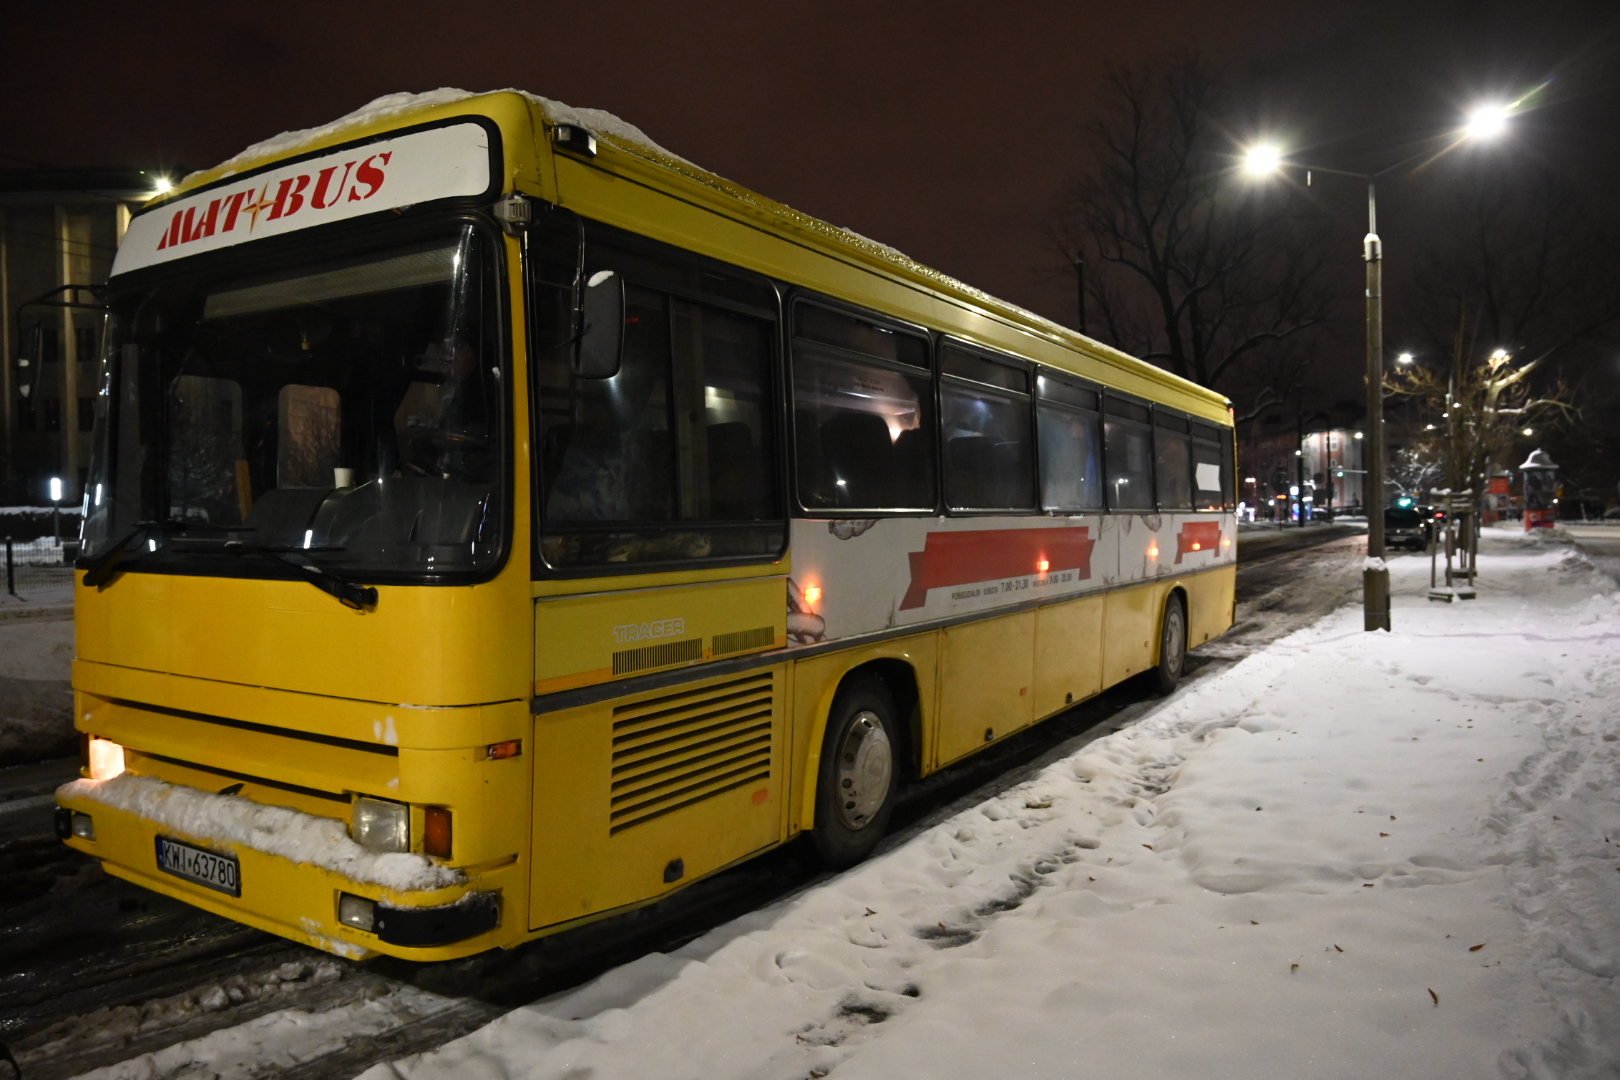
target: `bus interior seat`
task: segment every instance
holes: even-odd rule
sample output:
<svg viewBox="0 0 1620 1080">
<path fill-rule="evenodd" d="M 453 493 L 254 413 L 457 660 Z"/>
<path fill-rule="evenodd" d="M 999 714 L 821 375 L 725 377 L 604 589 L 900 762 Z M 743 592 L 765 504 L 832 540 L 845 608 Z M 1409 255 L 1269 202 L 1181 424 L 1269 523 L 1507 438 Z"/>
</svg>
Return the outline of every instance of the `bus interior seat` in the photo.
<svg viewBox="0 0 1620 1080">
<path fill-rule="evenodd" d="M 832 476 L 830 482 L 835 488 L 839 479 L 846 481 L 833 505 L 877 508 L 893 504 L 890 494 L 893 478 L 894 443 L 885 420 L 875 413 L 841 409 L 821 426 L 821 440 Z"/>
<path fill-rule="evenodd" d="M 748 425 L 740 420 L 710 426 L 706 429 L 710 503 L 710 516 L 719 519 L 746 519 L 764 516 L 770 509 L 762 505 L 764 490 L 761 454 Z"/>
<path fill-rule="evenodd" d="M 933 505 L 932 483 L 935 470 L 932 441 L 929 430 L 919 427 L 901 432 L 893 447 L 896 506 L 915 507 Z"/>
<path fill-rule="evenodd" d="M 988 437 L 975 434 L 951 438 L 947 444 L 948 486 L 952 504 L 964 508 L 977 508 L 993 505 L 994 501 L 990 494 L 994 487 L 997 464 L 994 446 Z"/>
</svg>

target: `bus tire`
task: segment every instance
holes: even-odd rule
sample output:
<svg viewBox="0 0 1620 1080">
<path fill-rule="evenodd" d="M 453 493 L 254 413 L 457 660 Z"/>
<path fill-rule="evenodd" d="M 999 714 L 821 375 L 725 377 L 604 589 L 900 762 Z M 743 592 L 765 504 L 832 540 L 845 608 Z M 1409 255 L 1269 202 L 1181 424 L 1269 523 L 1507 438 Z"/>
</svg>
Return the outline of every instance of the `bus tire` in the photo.
<svg viewBox="0 0 1620 1080">
<path fill-rule="evenodd" d="M 810 838 L 818 861 L 827 869 L 843 869 L 867 857 L 886 831 L 897 786 L 898 744 L 894 705 L 886 683 L 874 674 L 856 678 L 839 691 L 830 710 L 819 767 L 815 821 Z"/>
<path fill-rule="evenodd" d="M 1161 695 L 1168 695 L 1175 690 L 1184 673 L 1187 647 L 1187 617 L 1185 604 L 1179 593 L 1172 592 L 1167 599 L 1161 624 L 1159 660 L 1155 668 L 1155 678 L 1158 691 Z"/>
</svg>

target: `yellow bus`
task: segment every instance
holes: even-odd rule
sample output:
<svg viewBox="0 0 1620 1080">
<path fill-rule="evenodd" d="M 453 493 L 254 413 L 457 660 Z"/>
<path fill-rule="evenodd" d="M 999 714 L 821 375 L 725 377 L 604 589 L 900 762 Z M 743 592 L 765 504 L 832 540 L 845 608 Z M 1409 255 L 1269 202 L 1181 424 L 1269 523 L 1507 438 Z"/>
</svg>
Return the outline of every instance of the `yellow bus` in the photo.
<svg viewBox="0 0 1620 1080">
<path fill-rule="evenodd" d="M 884 830 L 897 789 L 1133 675 L 1174 687 L 1187 651 L 1231 626 L 1235 579 L 1234 448 L 1227 400 L 690 165 L 614 118 L 519 93 L 387 98 L 328 127 L 274 139 L 183 183 L 133 217 L 113 271 L 77 592 L 76 721 L 86 744 L 85 776 L 58 791 L 57 832 L 113 874 L 229 918 L 343 955 L 443 959 L 524 941 L 648 903 L 797 836 L 833 868 L 864 858 Z"/>
</svg>

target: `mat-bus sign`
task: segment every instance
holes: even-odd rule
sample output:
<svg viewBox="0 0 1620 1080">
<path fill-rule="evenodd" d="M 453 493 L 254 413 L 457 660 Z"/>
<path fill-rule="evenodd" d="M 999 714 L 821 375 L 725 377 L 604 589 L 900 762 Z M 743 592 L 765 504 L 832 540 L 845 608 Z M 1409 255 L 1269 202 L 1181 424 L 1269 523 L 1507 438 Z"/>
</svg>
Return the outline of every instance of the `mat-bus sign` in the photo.
<svg viewBox="0 0 1620 1080">
<path fill-rule="evenodd" d="M 244 242 L 440 198 L 473 196 L 486 192 L 491 182 L 488 132 L 479 124 L 465 123 L 419 131 L 274 168 L 155 207 L 132 220 L 114 262 L 113 275 Z"/>
</svg>

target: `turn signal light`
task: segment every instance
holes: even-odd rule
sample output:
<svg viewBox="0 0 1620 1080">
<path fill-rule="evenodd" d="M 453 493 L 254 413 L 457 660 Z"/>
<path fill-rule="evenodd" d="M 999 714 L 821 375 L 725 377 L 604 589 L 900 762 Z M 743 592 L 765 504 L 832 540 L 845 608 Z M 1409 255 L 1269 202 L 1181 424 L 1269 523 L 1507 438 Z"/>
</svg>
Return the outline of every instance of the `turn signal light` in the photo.
<svg viewBox="0 0 1620 1080">
<path fill-rule="evenodd" d="M 1047 573 L 1050 567 L 1050 561 L 1044 558 L 1037 561 L 1036 567 L 1037 572 L 1043 574 Z"/>
<path fill-rule="evenodd" d="M 819 586 L 812 585 L 807 587 L 803 591 L 803 595 L 807 604 L 813 609 L 815 605 L 819 603 L 823 592 Z"/>
<path fill-rule="evenodd" d="M 511 740 L 488 745 L 485 756 L 490 760 L 499 760 L 518 756 L 521 749 L 521 740 Z"/>
<path fill-rule="evenodd" d="M 424 808 L 423 835 L 423 850 L 426 854 L 444 859 L 450 859 L 452 850 L 452 822 L 450 809 L 441 807 L 428 806 Z"/>
<path fill-rule="evenodd" d="M 125 760 L 124 749 L 121 745 L 106 739 L 91 736 L 88 741 L 87 752 L 89 778 L 93 780 L 109 780 L 125 772 Z"/>
</svg>

